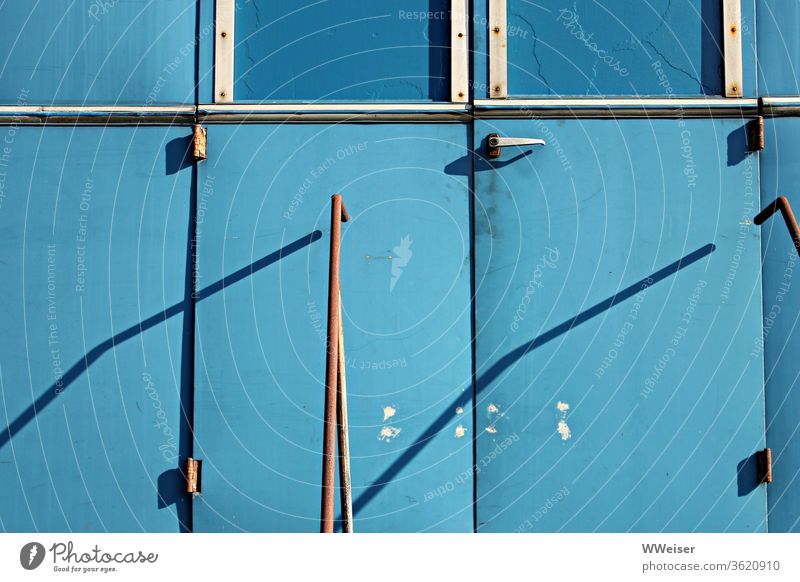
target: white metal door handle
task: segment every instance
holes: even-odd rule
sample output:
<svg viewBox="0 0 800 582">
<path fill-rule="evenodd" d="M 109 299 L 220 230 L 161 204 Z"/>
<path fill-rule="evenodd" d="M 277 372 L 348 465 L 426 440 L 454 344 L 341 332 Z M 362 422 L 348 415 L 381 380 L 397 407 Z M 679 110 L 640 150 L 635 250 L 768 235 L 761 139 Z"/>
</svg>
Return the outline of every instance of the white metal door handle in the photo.
<svg viewBox="0 0 800 582">
<path fill-rule="evenodd" d="M 522 146 L 545 145 L 545 141 L 541 139 L 531 138 L 502 137 L 497 134 L 490 134 L 488 137 L 488 153 L 490 158 L 495 158 L 499 157 L 501 148 L 513 146 Z"/>
</svg>

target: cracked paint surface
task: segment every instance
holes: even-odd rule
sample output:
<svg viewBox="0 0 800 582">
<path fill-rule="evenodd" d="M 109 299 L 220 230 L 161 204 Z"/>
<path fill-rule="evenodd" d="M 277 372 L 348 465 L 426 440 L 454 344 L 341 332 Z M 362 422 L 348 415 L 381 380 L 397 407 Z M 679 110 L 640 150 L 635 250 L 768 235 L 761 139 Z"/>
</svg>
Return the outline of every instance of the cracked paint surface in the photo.
<svg viewBox="0 0 800 582">
<path fill-rule="evenodd" d="M 514 87 L 516 95 L 666 95 L 720 95 L 724 87 L 724 61 L 721 54 L 723 19 L 720 3 L 710 3 L 692 11 L 676 7 L 674 0 L 654 0 L 648 4 L 615 5 L 606 11 L 595 10 L 589 2 L 572 2 L 556 8 L 529 2 L 509 8 L 508 46 L 509 54 L 509 86 Z M 676 30 L 682 42 L 675 44 Z"/>
</svg>

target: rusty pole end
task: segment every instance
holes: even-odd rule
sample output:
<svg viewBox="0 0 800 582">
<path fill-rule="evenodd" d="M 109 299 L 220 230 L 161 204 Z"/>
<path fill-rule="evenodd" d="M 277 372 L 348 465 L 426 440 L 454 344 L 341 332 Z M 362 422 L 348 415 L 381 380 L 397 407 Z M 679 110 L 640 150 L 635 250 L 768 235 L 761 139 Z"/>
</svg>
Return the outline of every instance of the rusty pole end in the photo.
<svg viewBox="0 0 800 582">
<path fill-rule="evenodd" d="M 792 237 L 796 251 L 800 256 L 800 227 L 797 222 L 788 199 L 784 196 L 780 196 L 755 216 L 753 221 L 757 225 L 761 225 L 776 212 L 780 211 L 784 219 L 784 221 Z"/>
<path fill-rule="evenodd" d="M 335 206 L 337 198 L 341 207 L 341 222 L 349 222 L 349 215 L 342 199 L 342 195 L 337 193 L 332 196 L 332 202 Z"/>
<path fill-rule="evenodd" d="M 754 217 L 754 223 L 759 226 L 763 223 L 775 213 L 785 207 L 789 207 L 789 203 L 785 196 L 779 196 Z"/>
</svg>

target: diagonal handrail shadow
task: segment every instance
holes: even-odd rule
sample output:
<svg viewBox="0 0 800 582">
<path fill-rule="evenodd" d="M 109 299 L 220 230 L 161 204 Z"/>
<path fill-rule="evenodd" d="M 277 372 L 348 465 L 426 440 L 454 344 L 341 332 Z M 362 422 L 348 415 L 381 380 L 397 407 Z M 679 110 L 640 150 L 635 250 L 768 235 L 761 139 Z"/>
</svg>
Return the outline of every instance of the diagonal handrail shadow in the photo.
<svg viewBox="0 0 800 582">
<path fill-rule="evenodd" d="M 192 305 L 190 301 L 186 299 L 130 327 L 102 342 L 90 350 L 62 376 L 60 386 L 56 382 L 38 398 L 0 433 L 0 450 L 44 408 L 51 403 L 93 363 L 116 345 L 132 338 L 182 312 Z M 195 297 L 197 301 L 204 299 L 272 264 L 320 239 L 322 235 L 321 231 L 317 230 L 244 267 L 198 291 Z"/>
<path fill-rule="evenodd" d="M 475 397 L 498 376 L 515 362 L 533 350 L 547 343 L 613 307 L 617 304 L 638 294 L 642 289 L 653 285 L 711 254 L 717 247 L 713 244 L 708 244 L 631 285 L 516 348 L 502 357 L 475 381 Z M 469 390 L 464 390 L 408 449 L 380 475 L 354 502 L 353 508 L 354 514 L 364 508 L 428 443 L 452 421 L 452 411 L 454 407 L 467 405 L 474 394 Z"/>
</svg>

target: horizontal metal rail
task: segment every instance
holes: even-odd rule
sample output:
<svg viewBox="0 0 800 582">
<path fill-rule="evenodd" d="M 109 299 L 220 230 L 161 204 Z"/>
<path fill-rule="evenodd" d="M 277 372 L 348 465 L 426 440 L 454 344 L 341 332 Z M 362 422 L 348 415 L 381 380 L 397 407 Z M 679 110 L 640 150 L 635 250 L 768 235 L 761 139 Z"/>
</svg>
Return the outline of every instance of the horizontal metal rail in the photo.
<svg viewBox="0 0 800 582">
<path fill-rule="evenodd" d="M 242 103 L 159 106 L 82 106 L 0 105 L 0 125 L 132 125 L 145 124 L 168 125 L 191 125 L 195 123 L 288 123 L 441 122 L 467 122 L 474 118 L 528 118 L 532 117 L 579 118 L 749 118 L 761 114 L 768 118 L 800 114 L 800 98 L 763 98 L 761 110 L 757 99 L 615 97 L 611 98 L 587 98 L 479 99 L 471 103 L 292 103 L 254 104 Z"/>
</svg>

